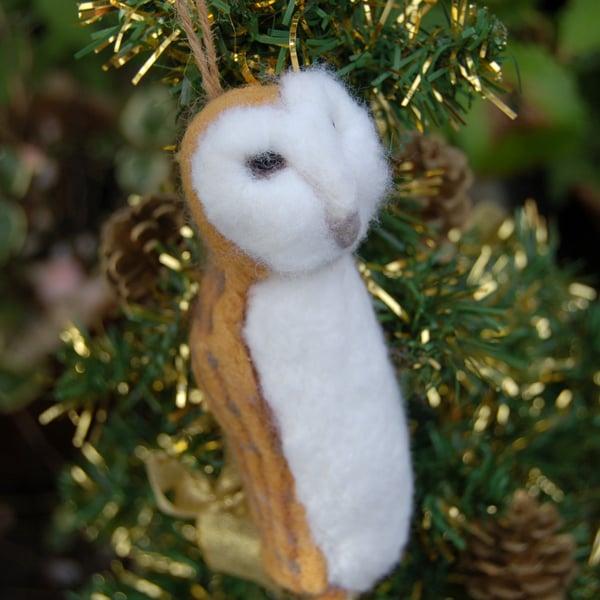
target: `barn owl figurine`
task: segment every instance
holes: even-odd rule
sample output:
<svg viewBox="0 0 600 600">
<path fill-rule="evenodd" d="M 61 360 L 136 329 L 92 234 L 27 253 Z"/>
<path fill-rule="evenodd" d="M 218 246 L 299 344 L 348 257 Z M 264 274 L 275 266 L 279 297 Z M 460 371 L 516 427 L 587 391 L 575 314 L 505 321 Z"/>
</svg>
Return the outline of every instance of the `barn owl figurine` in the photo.
<svg viewBox="0 0 600 600">
<path fill-rule="evenodd" d="M 388 170 L 373 123 L 340 82 L 323 69 L 284 74 L 277 84 L 233 89 L 210 101 L 189 125 L 182 142 L 180 160 L 184 191 L 208 256 L 191 333 L 194 372 L 224 433 L 242 474 L 252 513 L 261 535 L 261 556 L 266 572 L 288 590 L 324 599 L 339 599 L 368 590 L 398 562 L 407 539 L 411 509 L 412 483 L 408 437 L 401 395 L 369 297 L 354 263 L 353 252 L 363 237 L 389 182 Z"/>
</svg>

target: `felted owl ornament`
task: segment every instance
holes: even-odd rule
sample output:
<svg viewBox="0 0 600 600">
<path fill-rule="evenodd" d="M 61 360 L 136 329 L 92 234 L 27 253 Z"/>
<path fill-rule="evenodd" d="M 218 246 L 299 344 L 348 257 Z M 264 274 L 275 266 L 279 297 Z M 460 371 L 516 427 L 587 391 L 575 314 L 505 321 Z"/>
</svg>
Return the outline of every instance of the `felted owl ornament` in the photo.
<svg viewBox="0 0 600 600">
<path fill-rule="evenodd" d="M 338 80 L 323 69 L 285 73 L 276 84 L 247 86 L 216 95 L 190 123 L 182 140 L 179 156 L 183 189 L 206 252 L 206 264 L 193 320 L 190 341 L 194 372 L 240 469 L 252 514 L 261 535 L 261 557 L 265 570 L 278 584 L 294 592 L 322 599 L 341 599 L 368 590 L 399 561 L 408 536 L 413 488 L 407 429 L 399 387 L 370 299 L 356 267 L 353 253 L 364 236 L 389 183 L 388 169 L 372 120 Z"/>
</svg>

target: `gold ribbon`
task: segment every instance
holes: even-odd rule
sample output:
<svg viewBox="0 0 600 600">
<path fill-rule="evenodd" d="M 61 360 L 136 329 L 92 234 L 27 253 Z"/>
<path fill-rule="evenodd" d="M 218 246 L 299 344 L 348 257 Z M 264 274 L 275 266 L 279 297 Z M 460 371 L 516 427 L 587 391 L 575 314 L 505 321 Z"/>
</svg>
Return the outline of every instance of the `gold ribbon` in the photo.
<svg viewBox="0 0 600 600">
<path fill-rule="evenodd" d="M 588 560 L 589 566 L 596 567 L 600 565 L 600 527 L 596 533 L 589 559 Z"/>
<path fill-rule="evenodd" d="M 159 509 L 166 514 L 178 518 L 196 518 L 197 542 L 202 551 L 205 562 L 211 570 L 253 581 L 267 588 L 276 595 L 280 596 L 280 590 L 264 571 L 261 561 L 260 552 L 261 543 L 259 533 L 249 514 L 240 477 L 232 460 L 227 459 L 219 477 L 213 481 L 201 472 L 189 469 L 179 460 L 168 456 L 164 451 L 154 451 L 146 460 L 147 475 Z"/>
</svg>

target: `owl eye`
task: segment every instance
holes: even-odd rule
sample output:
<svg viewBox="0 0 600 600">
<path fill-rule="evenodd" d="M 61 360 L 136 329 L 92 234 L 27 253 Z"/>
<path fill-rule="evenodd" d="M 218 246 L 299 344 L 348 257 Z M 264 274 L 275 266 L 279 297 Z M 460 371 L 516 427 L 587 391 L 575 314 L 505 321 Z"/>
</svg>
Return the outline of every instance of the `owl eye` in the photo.
<svg viewBox="0 0 600 600">
<path fill-rule="evenodd" d="M 247 166 L 254 176 L 263 178 L 267 177 L 280 170 L 284 169 L 287 165 L 285 158 L 281 155 L 275 152 L 270 151 L 266 151 L 248 158 L 246 162 Z"/>
</svg>

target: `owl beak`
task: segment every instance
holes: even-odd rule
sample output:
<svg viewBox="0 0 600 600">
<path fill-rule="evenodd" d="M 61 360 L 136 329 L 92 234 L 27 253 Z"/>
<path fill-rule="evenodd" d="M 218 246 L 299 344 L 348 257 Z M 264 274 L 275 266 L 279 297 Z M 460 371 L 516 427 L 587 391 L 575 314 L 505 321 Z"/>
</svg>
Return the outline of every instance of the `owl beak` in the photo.
<svg viewBox="0 0 600 600">
<path fill-rule="evenodd" d="M 333 235 L 335 241 L 340 248 L 344 249 L 350 247 L 357 239 L 361 227 L 360 217 L 358 211 L 355 211 L 346 216 L 335 218 L 327 217 L 327 224 L 329 229 Z"/>
</svg>

